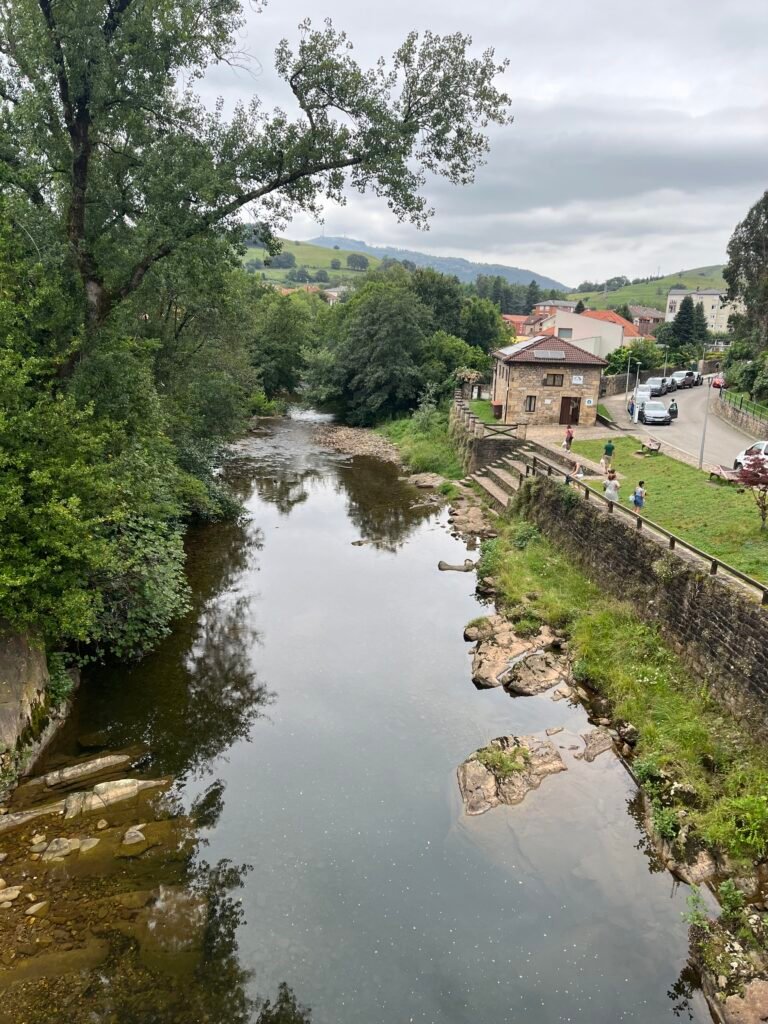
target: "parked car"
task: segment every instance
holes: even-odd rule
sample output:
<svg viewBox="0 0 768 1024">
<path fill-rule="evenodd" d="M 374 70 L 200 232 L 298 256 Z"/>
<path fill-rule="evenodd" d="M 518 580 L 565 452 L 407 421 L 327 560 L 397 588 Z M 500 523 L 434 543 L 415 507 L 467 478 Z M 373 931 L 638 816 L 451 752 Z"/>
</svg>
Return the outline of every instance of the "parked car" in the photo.
<svg viewBox="0 0 768 1024">
<path fill-rule="evenodd" d="M 703 375 L 700 372 L 691 370 L 687 372 L 693 379 L 694 386 L 698 386 L 703 385 L 704 381 Z"/>
<path fill-rule="evenodd" d="M 669 412 L 666 406 L 662 402 L 650 400 L 644 403 L 641 408 L 638 417 L 641 422 L 648 425 L 670 425 L 672 420 Z"/>
<path fill-rule="evenodd" d="M 667 378 L 663 378 L 663 380 L 666 384 L 668 392 L 673 392 L 677 390 L 678 384 L 673 375 Z"/>
<path fill-rule="evenodd" d="M 750 458 L 757 457 L 765 460 L 768 459 L 768 441 L 759 441 L 740 452 L 735 458 L 733 466 L 734 469 L 742 469 L 746 460 Z"/>
<path fill-rule="evenodd" d="M 727 388 L 727 385 L 723 376 L 718 375 L 713 378 L 712 383 L 712 387 L 723 390 Z"/>
<path fill-rule="evenodd" d="M 670 380 L 673 381 L 678 389 L 686 389 L 694 386 L 694 376 L 692 371 L 682 371 L 675 371 L 671 376 Z"/>
<path fill-rule="evenodd" d="M 652 377 L 646 382 L 646 386 L 650 388 L 651 397 L 656 397 L 663 396 L 668 391 L 666 380 L 666 378 L 658 377 Z"/>
</svg>

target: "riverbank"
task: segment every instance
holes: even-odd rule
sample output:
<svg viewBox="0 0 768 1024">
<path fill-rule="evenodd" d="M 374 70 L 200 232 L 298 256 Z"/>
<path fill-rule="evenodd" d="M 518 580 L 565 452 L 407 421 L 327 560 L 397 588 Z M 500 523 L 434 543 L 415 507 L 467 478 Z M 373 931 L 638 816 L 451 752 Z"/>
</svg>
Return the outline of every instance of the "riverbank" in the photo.
<svg viewBox="0 0 768 1024">
<path fill-rule="evenodd" d="M 498 519 L 498 538 L 484 542 L 478 572 L 481 587 L 493 592 L 503 620 L 524 637 L 545 626 L 559 631 L 567 644 L 573 684 L 596 722 L 611 728 L 615 746 L 644 792 L 643 816 L 662 865 L 693 886 L 706 883 L 731 912 L 715 923 L 694 895 L 692 953 L 702 971 L 711 975 L 708 996 L 719 1006 L 734 996 L 724 1021 L 758 1021 L 761 1017 L 739 1016 L 747 986 L 768 980 L 768 962 L 766 901 L 768 834 L 768 757 L 763 747 L 713 701 L 665 643 L 658 628 L 641 620 L 631 606 L 616 600 L 594 583 L 531 523 L 513 516 Z"/>
</svg>

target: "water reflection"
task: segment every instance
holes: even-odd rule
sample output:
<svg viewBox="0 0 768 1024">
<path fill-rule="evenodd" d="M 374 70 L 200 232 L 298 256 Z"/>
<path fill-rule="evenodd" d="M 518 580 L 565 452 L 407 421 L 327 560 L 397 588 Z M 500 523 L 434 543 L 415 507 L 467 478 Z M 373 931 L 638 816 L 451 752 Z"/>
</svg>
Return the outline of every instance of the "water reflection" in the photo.
<svg viewBox="0 0 768 1024">
<path fill-rule="evenodd" d="M 399 476 L 396 467 L 371 458 L 357 457 L 352 464 L 338 468 L 337 483 L 347 496 L 347 516 L 359 531 L 361 539 L 369 542 L 377 549 L 396 552 L 422 523 L 434 515 L 436 510 L 425 495 L 420 495 Z"/>
<path fill-rule="evenodd" d="M 252 653 L 261 641 L 250 608 L 254 595 L 239 592 L 240 578 L 251 569 L 264 541 L 261 532 L 251 523 L 227 523 L 195 530 L 188 541 L 188 570 L 193 592 L 193 609 L 155 653 L 135 665 L 109 664 L 94 668 L 87 673 L 72 716 L 47 754 L 46 764 L 52 763 L 58 755 L 79 753 L 78 736 L 98 736 L 101 745 L 119 748 L 142 742 L 150 750 L 150 769 L 182 778 L 191 773 L 203 774 L 211 770 L 211 763 L 235 741 L 245 738 L 273 698 L 254 671 Z"/>
</svg>

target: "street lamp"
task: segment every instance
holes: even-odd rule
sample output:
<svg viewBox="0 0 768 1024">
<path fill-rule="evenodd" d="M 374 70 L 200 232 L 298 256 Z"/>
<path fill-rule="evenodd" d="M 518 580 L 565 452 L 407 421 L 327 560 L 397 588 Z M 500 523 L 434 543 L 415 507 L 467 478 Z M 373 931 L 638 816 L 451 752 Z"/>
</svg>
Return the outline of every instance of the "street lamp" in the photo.
<svg viewBox="0 0 768 1024">
<path fill-rule="evenodd" d="M 698 463 L 698 469 L 701 470 L 703 465 L 704 454 L 708 417 L 711 394 L 712 382 L 711 376 L 708 380 L 706 396 L 705 413 Z"/>
<path fill-rule="evenodd" d="M 629 386 L 631 370 L 630 365 L 633 361 L 637 362 L 639 368 L 643 364 L 633 358 L 630 353 L 628 359 L 626 376 L 625 399 L 625 409 L 628 405 L 629 395 Z"/>
<path fill-rule="evenodd" d="M 668 351 L 669 345 L 665 343 L 664 347 L 664 351 L 665 355 L 664 360 L 664 366 L 663 375 L 666 379 L 667 374 L 668 356 Z"/>
</svg>

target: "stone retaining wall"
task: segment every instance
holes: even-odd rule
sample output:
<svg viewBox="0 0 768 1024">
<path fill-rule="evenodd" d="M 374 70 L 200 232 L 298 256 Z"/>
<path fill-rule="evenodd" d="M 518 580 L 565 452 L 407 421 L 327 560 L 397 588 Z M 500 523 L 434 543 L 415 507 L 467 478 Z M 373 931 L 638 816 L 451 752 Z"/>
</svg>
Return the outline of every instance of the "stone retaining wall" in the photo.
<svg viewBox="0 0 768 1024">
<path fill-rule="evenodd" d="M 485 426 L 469 409 L 458 395 L 451 406 L 449 414 L 449 433 L 459 456 L 465 473 L 472 474 L 505 455 L 511 454 L 515 447 L 515 438 L 499 436 L 485 436 Z"/>
<path fill-rule="evenodd" d="M 768 421 L 765 419 L 745 410 L 741 410 L 736 406 L 721 398 L 712 407 L 714 412 L 720 417 L 732 423 L 737 427 L 752 436 L 764 439 L 768 437 Z"/>
<path fill-rule="evenodd" d="M 539 476 L 524 481 L 515 506 L 579 564 L 595 582 L 619 598 L 629 601 L 641 616 L 660 625 L 665 636 L 691 670 L 699 676 L 713 694 L 732 714 L 763 740 L 768 740 L 768 613 L 746 593 L 712 576 L 680 555 L 665 551 L 654 539 L 633 527 L 623 516 L 611 515 L 564 485 Z"/>
<path fill-rule="evenodd" d="M 33 645 L 28 637 L 19 633 L 0 632 L 0 753 L 15 748 L 17 741 L 32 723 L 36 710 L 44 705 L 48 673 L 44 650 Z"/>
</svg>

